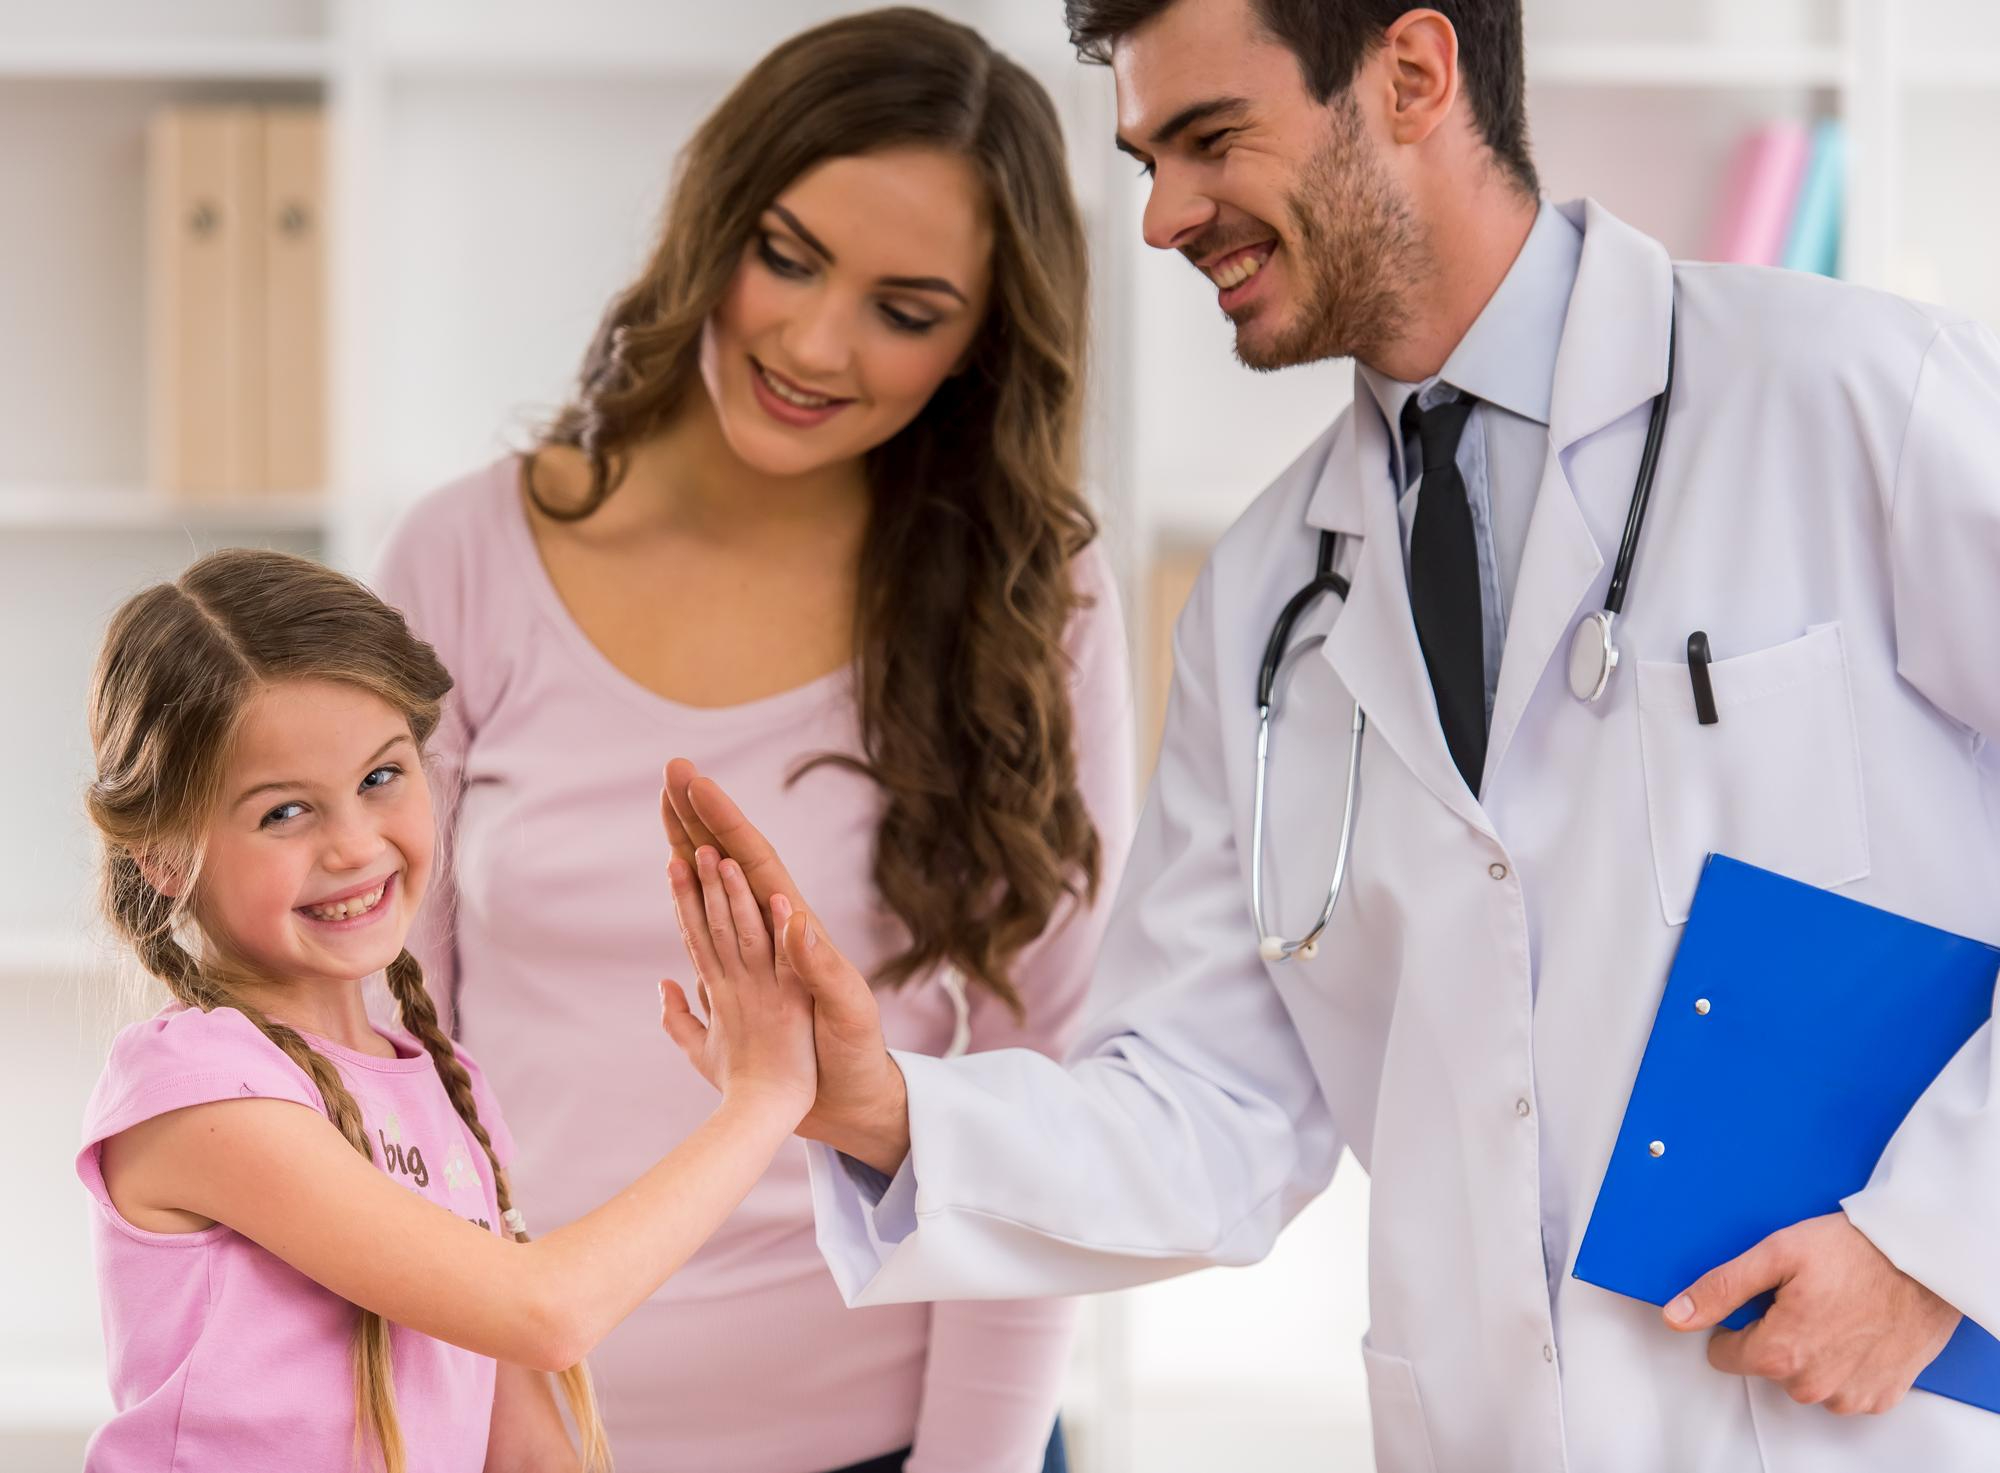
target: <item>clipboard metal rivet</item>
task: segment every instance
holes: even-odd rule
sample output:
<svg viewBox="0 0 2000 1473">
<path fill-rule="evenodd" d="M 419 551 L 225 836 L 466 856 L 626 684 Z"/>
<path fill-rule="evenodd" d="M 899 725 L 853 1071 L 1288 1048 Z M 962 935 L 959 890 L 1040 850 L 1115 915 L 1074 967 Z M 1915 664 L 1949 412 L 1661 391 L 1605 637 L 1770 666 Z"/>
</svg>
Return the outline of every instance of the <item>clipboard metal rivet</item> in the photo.
<svg viewBox="0 0 2000 1473">
<path fill-rule="evenodd" d="M 1711 1004 L 1708 998 L 1699 998 L 1694 1004 L 1694 1010 L 1698 1015 L 1705 1016 L 1711 1012 Z"/>
<path fill-rule="evenodd" d="M 1666 1147 L 1663 1141 L 1655 1140 L 1650 1143 L 1648 1150 L 1651 1156 L 1657 1158 L 1664 1155 Z"/>
</svg>

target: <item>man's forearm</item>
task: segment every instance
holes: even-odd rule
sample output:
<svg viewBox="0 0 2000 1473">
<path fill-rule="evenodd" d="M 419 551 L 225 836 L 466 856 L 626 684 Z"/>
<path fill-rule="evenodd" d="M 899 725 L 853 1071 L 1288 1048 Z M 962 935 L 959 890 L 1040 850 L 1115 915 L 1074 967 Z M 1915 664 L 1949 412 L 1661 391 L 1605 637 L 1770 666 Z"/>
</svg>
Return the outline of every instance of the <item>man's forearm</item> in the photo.
<svg viewBox="0 0 2000 1473">
<path fill-rule="evenodd" d="M 906 1083 L 900 1069 L 890 1057 L 876 1086 L 843 1105 L 837 1115 L 814 1111 L 802 1125 L 800 1134 L 819 1141 L 885 1175 L 893 1178 L 909 1154 L 911 1146 Z"/>
</svg>

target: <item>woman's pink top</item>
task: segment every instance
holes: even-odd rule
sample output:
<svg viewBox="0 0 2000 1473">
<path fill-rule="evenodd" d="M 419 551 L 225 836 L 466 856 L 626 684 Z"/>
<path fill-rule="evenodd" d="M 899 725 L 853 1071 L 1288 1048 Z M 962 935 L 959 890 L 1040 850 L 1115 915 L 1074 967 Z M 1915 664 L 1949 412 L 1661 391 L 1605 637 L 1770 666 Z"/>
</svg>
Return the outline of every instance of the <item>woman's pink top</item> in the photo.
<svg viewBox="0 0 2000 1473">
<path fill-rule="evenodd" d="M 443 933 L 420 950 L 438 994 L 455 998 L 458 1028 L 511 1108 L 520 1154 L 513 1191 L 534 1232 L 574 1219 L 628 1184 L 706 1118 L 717 1098 L 659 1028 L 658 979 L 693 983 L 668 892 L 658 795 L 666 759 L 685 755 L 725 787 L 774 843 L 835 942 L 865 972 L 898 950 L 899 927 L 868 878 L 882 802 L 866 777 L 825 765 L 786 786 L 802 757 L 860 750 L 850 671 L 733 708 L 692 708 L 661 697 L 616 669 L 573 621 L 539 559 L 512 456 L 429 496 L 392 536 L 376 584 L 440 653 L 457 683 L 432 749 L 441 795 L 456 792 L 454 890 L 426 915 Z M 614 1453 L 626 1468 L 696 1468 L 708 1473 L 812 1473 L 915 1444 L 910 1473 L 1035 1473 L 1059 1402 L 1072 1318 L 1062 1302 L 959 1303 L 846 1310 L 816 1247 L 803 1143 L 792 1140 L 722 1230 L 592 1354 Z M 1014 968 L 1027 1022 L 979 988 L 961 1006 L 951 980 L 924 976 L 880 997 L 890 1044 L 943 1055 L 953 1046 L 963 1010 L 970 1049 L 1023 1045 L 1058 1055 L 1073 1034 L 1132 825 L 1133 745 L 1127 651 L 1116 590 L 1095 547 L 1078 560 L 1076 577 L 1093 604 L 1074 619 L 1070 639 L 1081 789 L 1105 846 L 1098 906 L 1066 908 Z"/>
<path fill-rule="evenodd" d="M 236 1009 L 190 1010 L 177 1004 L 120 1032 L 88 1105 L 77 1171 L 96 1203 L 91 1225 L 115 1414 L 92 1438 L 84 1464 L 89 1473 L 224 1473 L 281 1468 L 296 1473 L 349 1473 L 356 1466 L 352 1347 L 357 1308 L 223 1224 L 176 1235 L 143 1230 L 122 1218 L 107 1193 L 100 1166 L 100 1143 L 148 1119 L 188 1106 L 245 1098 L 283 1099 L 324 1114 L 318 1090 L 300 1068 Z M 389 1031 L 399 1057 L 386 1060 L 308 1037 L 333 1063 L 360 1108 L 378 1168 L 437 1206 L 496 1232 L 500 1220 L 487 1156 L 456 1112 L 428 1054 L 412 1036 Z M 391 1326 L 391 1347 L 396 1403 L 409 1469 L 434 1473 L 480 1473 L 485 1459 L 494 1395 L 494 1361 L 400 1326 Z M 504 1167 L 514 1147 L 477 1066 L 464 1053 L 477 1109 Z M 393 1245 L 356 1242 L 355 1253 L 393 1252 Z"/>
</svg>

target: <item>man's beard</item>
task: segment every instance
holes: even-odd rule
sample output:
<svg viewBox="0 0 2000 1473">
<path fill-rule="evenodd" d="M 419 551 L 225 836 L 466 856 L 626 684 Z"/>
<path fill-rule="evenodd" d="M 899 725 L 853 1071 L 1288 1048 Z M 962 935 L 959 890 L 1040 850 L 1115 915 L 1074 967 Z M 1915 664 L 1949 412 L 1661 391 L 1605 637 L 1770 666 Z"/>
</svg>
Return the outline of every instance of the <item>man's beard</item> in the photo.
<svg viewBox="0 0 2000 1473">
<path fill-rule="evenodd" d="M 1252 370 L 1269 371 L 1331 358 L 1374 356 L 1404 330 L 1409 320 L 1409 286 L 1430 260 L 1424 235 L 1406 198 L 1369 150 L 1359 110 L 1350 96 L 1336 99 L 1329 136 L 1304 167 L 1299 188 L 1286 199 L 1292 227 L 1286 260 L 1297 286 L 1291 323 L 1260 343 L 1252 335 L 1255 316 L 1237 329 L 1236 354 Z"/>
</svg>

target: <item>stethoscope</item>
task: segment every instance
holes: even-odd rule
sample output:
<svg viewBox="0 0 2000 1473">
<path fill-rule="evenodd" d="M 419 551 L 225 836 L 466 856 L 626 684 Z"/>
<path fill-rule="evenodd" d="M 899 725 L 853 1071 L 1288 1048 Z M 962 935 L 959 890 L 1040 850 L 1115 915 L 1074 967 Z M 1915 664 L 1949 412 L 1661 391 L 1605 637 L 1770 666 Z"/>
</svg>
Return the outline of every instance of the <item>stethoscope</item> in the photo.
<svg viewBox="0 0 2000 1473">
<path fill-rule="evenodd" d="M 1365 712 L 1357 700 L 1351 726 L 1346 792 L 1335 868 L 1322 909 L 1304 937 L 1288 941 L 1271 930 L 1265 918 L 1263 891 L 1264 836 L 1269 746 L 1279 674 L 1288 657 L 1287 645 L 1296 622 L 1323 594 L 1334 593 L 1346 604 L 1350 581 L 1334 571 L 1339 537 L 1329 530 L 1319 534 L 1315 575 L 1282 609 L 1267 643 L 1258 680 L 1258 730 L 1254 798 L 1251 877 L 1253 916 L 1259 938 L 1259 955 L 1268 962 L 1317 956 L 1317 942 L 1331 921 L 1345 879 L 1350 857 L 1361 746 L 1366 726 Z M 1625 602 L 1637 548 L 1656 474 L 1674 380 L 1676 322 L 1670 317 L 1669 355 L 1666 384 L 1653 402 L 1641 461 L 1604 607 L 1580 620 L 1569 643 L 1568 680 L 1574 697 L 1590 705 L 1602 700 L 1621 658 L 1613 633 Z M 1325 640 L 1323 635 L 1288 653 L 1292 659 Z"/>
</svg>

